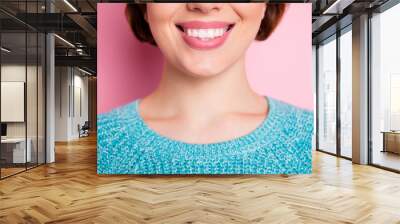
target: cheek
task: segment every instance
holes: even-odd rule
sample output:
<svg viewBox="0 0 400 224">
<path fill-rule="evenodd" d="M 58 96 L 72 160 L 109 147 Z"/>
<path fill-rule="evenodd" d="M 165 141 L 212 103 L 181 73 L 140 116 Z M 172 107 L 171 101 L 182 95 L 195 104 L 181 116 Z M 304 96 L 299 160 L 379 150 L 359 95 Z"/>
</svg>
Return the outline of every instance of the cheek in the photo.
<svg viewBox="0 0 400 224">
<path fill-rule="evenodd" d="M 239 25 L 235 34 L 235 37 L 237 45 L 236 51 L 245 51 L 254 40 L 259 30 L 261 22 L 264 17 L 264 13 L 266 8 L 265 3 L 248 3 L 244 4 L 236 3 L 232 3 L 232 8 L 236 14 L 240 19 Z"/>
<path fill-rule="evenodd" d="M 147 20 L 150 26 L 153 37 L 157 43 L 158 46 L 162 51 L 169 47 L 173 41 L 174 35 L 171 28 L 171 22 L 176 14 L 177 10 L 179 10 L 180 4 L 174 3 L 162 3 L 164 4 L 156 3 L 147 3 Z"/>
<path fill-rule="evenodd" d="M 160 31 L 169 29 L 172 21 L 182 5 L 183 4 L 173 3 L 147 3 L 147 20 L 150 26 L 152 31 Z"/>
<path fill-rule="evenodd" d="M 253 30 L 255 29 L 258 30 L 260 24 L 262 19 L 263 19 L 265 10 L 266 10 L 266 6 L 265 3 L 248 3 L 244 4 L 238 3 L 232 3 L 232 8 L 235 12 L 241 19 L 246 28 Z"/>
<path fill-rule="evenodd" d="M 147 3 L 147 12 L 149 19 L 158 20 L 159 20 L 167 19 L 173 16 L 180 6 L 180 4 L 176 3 L 162 3 L 164 4 L 156 3 Z"/>
<path fill-rule="evenodd" d="M 174 6 L 173 8 L 173 4 L 162 4 L 148 3 L 147 6 L 147 22 L 149 23 L 151 30 L 157 33 L 160 30 L 164 29 L 168 25 L 168 21 L 170 21 L 174 14 L 175 8 Z"/>
</svg>

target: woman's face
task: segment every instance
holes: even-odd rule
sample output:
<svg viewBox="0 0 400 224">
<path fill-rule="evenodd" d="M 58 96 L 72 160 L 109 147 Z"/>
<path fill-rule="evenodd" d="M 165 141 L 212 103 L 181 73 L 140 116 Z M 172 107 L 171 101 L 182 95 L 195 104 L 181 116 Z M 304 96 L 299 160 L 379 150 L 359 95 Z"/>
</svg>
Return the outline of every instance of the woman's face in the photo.
<svg viewBox="0 0 400 224">
<path fill-rule="evenodd" d="M 146 19 L 150 26 L 152 34 L 157 44 L 169 63 L 184 73 L 196 76 L 210 76 L 219 74 L 227 69 L 244 56 L 246 51 L 250 44 L 255 38 L 258 31 L 266 9 L 266 3 L 159 3 L 148 3 Z"/>
</svg>

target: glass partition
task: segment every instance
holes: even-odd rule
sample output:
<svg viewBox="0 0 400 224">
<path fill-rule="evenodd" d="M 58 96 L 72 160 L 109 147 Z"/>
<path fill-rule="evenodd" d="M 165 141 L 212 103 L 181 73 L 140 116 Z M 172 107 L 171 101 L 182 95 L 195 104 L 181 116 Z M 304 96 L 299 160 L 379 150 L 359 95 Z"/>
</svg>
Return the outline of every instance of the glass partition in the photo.
<svg viewBox="0 0 400 224">
<path fill-rule="evenodd" d="M 336 84 L 336 36 L 333 36 L 324 42 L 320 44 L 318 48 L 318 96 L 318 149 L 327 152 L 336 154 Z"/>
<path fill-rule="evenodd" d="M 0 177 L 1 179 L 37 166 L 37 165 L 45 163 L 45 63 L 46 56 L 45 47 L 46 42 L 45 34 L 21 21 L 16 18 L 24 15 L 24 13 L 38 13 L 43 12 L 44 1 L 1 1 L 0 6 L 9 9 L 15 9 L 14 13 L 5 13 L 0 10 L 0 45 L 1 49 L 0 66 L 0 88 L 1 92 L 0 103 L 1 138 L 0 151 Z"/>
<path fill-rule="evenodd" d="M 38 90 L 37 86 L 38 72 L 38 65 L 37 67 L 38 59 L 38 50 L 37 48 L 38 36 L 36 32 L 28 32 L 27 35 L 27 79 L 26 83 L 27 87 L 27 96 L 26 100 L 27 108 L 26 106 L 27 118 L 27 150 L 31 151 L 30 156 L 30 160 L 27 164 L 27 168 L 33 167 L 37 165 L 38 151 L 37 153 L 38 147 L 37 141 L 38 123 L 37 125 L 38 119 L 37 120 L 38 115 L 37 112 L 38 108 L 38 104 L 37 100 L 38 96 L 37 92 Z"/>
<path fill-rule="evenodd" d="M 46 43 L 45 34 L 41 33 L 38 33 L 38 63 L 37 68 L 38 72 L 37 77 L 37 103 L 38 101 L 37 110 L 37 127 L 38 131 L 37 136 L 37 161 L 39 165 L 44 164 L 46 160 L 45 141 L 45 109 L 46 111 L 45 105 L 46 93 L 45 89 L 46 87 L 45 80 L 46 82 L 45 75 L 46 56 L 45 47 Z"/>
<path fill-rule="evenodd" d="M 26 91 L 26 77 L 27 71 L 26 62 L 27 58 L 26 45 L 26 32 L 3 33 L 1 35 L 1 45 L 2 49 L 1 56 L 1 107 L 0 105 L 1 115 L 2 134 L 1 141 L 1 175 L 4 177 L 26 170 L 26 162 L 31 162 L 31 150 L 27 150 L 26 133 Z"/>
</svg>

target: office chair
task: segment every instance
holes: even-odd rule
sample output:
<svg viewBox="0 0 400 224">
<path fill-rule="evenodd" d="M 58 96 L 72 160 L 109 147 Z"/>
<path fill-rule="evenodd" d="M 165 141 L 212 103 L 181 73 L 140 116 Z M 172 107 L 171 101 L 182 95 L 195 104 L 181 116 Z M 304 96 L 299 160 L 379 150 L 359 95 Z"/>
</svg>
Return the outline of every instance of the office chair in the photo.
<svg viewBox="0 0 400 224">
<path fill-rule="evenodd" d="M 83 124 L 80 128 L 80 126 L 78 123 L 79 137 L 79 138 L 82 137 L 87 137 L 89 134 L 90 124 L 89 126 L 89 121 L 85 121 L 84 126 Z"/>
</svg>

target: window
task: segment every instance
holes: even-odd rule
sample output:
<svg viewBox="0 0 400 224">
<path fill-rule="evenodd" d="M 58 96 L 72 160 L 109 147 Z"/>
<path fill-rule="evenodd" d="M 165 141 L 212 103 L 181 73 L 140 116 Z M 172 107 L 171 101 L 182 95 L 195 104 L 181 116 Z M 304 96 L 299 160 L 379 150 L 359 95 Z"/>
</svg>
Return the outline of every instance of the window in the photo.
<svg viewBox="0 0 400 224">
<path fill-rule="evenodd" d="M 375 14 L 371 19 L 371 70 L 371 112 L 370 110 L 372 150 L 370 156 L 373 164 L 397 170 L 400 170 L 400 75 L 400 65 L 399 61 L 400 43 L 400 33 L 397 28 L 400 20 L 400 3 L 381 13 Z"/>
<path fill-rule="evenodd" d="M 332 153 L 336 153 L 336 72 L 336 36 L 333 36 L 324 43 L 320 44 L 318 48 L 318 118 L 318 149 Z"/>
<path fill-rule="evenodd" d="M 350 158 L 352 157 L 352 33 L 351 26 L 350 26 L 343 31 L 340 37 L 340 123 L 340 151 L 342 156 Z"/>
</svg>

